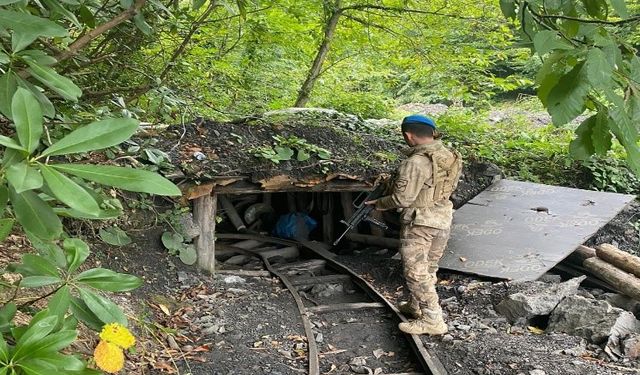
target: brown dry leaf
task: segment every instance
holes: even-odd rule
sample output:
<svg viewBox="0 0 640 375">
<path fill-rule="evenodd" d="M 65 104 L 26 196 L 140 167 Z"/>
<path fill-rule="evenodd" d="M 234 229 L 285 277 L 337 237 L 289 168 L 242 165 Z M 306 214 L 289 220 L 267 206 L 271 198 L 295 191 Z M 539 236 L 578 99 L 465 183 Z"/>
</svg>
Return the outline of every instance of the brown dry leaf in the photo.
<svg viewBox="0 0 640 375">
<path fill-rule="evenodd" d="M 159 309 L 168 316 L 172 316 L 171 315 L 170 311 L 168 307 L 162 304 L 158 304 Z"/>
<path fill-rule="evenodd" d="M 377 349 L 373 351 L 373 355 L 374 355 L 376 359 L 378 359 L 387 353 L 382 349 Z"/>
<path fill-rule="evenodd" d="M 263 343 L 262 341 L 258 341 L 253 343 L 253 347 L 256 348 L 260 347 L 264 344 Z"/>
<path fill-rule="evenodd" d="M 527 329 L 532 333 L 538 335 L 540 335 L 544 333 L 544 330 L 541 329 L 537 327 L 533 326 L 528 326 Z"/>
</svg>

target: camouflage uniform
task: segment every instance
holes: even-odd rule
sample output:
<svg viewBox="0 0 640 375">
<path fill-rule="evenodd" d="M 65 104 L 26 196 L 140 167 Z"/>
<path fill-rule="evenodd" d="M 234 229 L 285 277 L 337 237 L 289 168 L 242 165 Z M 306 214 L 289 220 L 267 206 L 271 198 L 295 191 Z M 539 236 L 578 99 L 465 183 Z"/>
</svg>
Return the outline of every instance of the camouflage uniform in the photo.
<svg viewBox="0 0 640 375">
<path fill-rule="evenodd" d="M 454 206 L 448 198 L 450 192 L 443 194 L 440 181 L 444 180 L 441 175 L 448 172 L 450 165 L 458 160 L 455 154 L 443 146 L 441 142 L 437 140 L 431 143 L 415 146 L 406 150 L 407 159 L 399 166 L 392 193 L 379 199 L 376 203 L 376 208 L 381 210 L 394 209 L 401 209 L 401 230 L 400 237 L 401 243 L 400 252 L 402 256 L 405 280 L 412 299 L 412 304 L 417 309 L 441 312 L 435 287 L 438 263 L 444 252 L 449 236 Z M 438 164 L 434 169 L 434 163 Z"/>
</svg>

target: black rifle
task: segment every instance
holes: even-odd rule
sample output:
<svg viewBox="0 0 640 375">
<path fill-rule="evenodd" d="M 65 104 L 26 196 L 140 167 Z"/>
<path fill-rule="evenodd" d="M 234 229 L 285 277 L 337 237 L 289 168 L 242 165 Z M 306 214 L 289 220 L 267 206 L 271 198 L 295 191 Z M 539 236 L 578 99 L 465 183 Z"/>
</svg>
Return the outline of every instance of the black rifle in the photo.
<svg viewBox="0 0 640 375">
<path fill-rule="evenodd" d="M 364 202 L 375 200 L 383 196 L 387 188 L 385 184 L 381 183 L 376 186 L 374 190 L 368 193 L 361 193 L 354 202 L 353 205 L 356 210 L 352 216 L 346 221 L 341 219 L 341 222 L 347 226 L 347 228 L 338 239 L 334 241 L 333 246 L 337 245 L 341 240 L 349 231 L 358 226 L 360 222 L 364 221 L 369 222 L 384 229 L 388 229 L 388 226 L 384 223 L 377 220 L 368 215 L 375 209 L 375 205 L 368 205 Z M 363 200 L 362 197 L 366 194 Z"/>
</svg>

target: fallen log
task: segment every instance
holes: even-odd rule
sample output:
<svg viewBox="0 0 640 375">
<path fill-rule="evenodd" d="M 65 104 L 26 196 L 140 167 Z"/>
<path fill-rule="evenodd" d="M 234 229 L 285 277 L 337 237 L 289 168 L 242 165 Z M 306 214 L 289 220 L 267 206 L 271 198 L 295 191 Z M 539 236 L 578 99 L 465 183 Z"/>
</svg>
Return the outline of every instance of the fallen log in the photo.
<svg viewBox="0 0 640 375">
<path fill-rule="evenodd" d="M 297 247 L 292 246 L 290 247 L 278 248 L 270 247 L 272 248 L 257 249 L 251 250 L 251 251 L 261 255 L 267 258 L 267 259 L 272 258 L 278 256 L 288 260 L 295 259 L 299 257 L 299 251 Z"/>
<path fill-rule="evenodd" d="M 369 235 L 353 233 L 347 233 L 346 238 L 351 241 L 362 243 L 369 245 L 391 248 L 400 248 L 400 241 L 399 239 Z"/>
<path fill-rule="evenodd" d="M 238 232 L 242 232 L 242 231 L 246 230 L 246 226 L 243 221 L 240 217 L 236 209 L 228 198 L 224 195 L 220 195 L 218 198 L 227 216 Z"/>
<path fill-rule="evenodd" d="M 620 293 L 637 300 L 640 300 L 640 279 L 616 267 L 597 257 L 592 257 L 585 260 L 583 264 L 586 269 L 597 277 L 607 282 L 620 291 Z"/>
<path fill-rule="evenodd" d="M 626 272 L 634 274 L 636 276 L 640 277 L 640 258 L 625 252 L 610 244 L 602 244 L 597 246 L 595 251 L 598 257 L 599 258 L 613 265 Z"/>
<path fill-rule="evenodd" d="M 237 242 L 233 244 L 233 247 L 247 250 L 257 248 L 265 243 L 255 240 L 242 240 L 244 241 Z"/>
</svg>

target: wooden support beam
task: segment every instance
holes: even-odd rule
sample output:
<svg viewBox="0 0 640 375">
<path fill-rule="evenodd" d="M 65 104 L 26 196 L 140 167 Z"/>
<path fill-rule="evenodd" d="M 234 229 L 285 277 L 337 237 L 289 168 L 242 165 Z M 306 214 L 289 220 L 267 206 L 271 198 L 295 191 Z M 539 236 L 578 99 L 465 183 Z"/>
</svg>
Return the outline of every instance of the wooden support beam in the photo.
<svg viewBox="0 0 640 375">
<path fill-rule="evenodd" d="M 340 274 L 334 274 L 330 275 L 326 275 L 311 277 L 304 277 L 296 278 L 291 280 L 292 285 L 297 286 L 301 286 L 321 284 L 342 283 L 351 279 L 350 275 Z"/>
<path fill-rule="evenodd" d="M 216 194 L 202 196 L 194 200 L 193 215 L 196 222 L 200 228 L 200 234 L 196 240 L 196 248 L 198 256 L 198 267 L 213 274 L 215 271 L 215 244 L 216 206 L 217 198 Z"/>
<path fill-rule="evenodd" d="M 295 193 L 293 192 L 288 192 L 286 193 L 287 201 L 287 205 L 289 213 L 293 213 L 296 212 L 297 208 L 296 207 L 296 202 Z"/>
<path fill-rule="evenodd" d="M 243 221 L 240 217 L 236 209 L 228 198 L 224 195 L 220 195 L 218 199 L 219 199 L 222 206 L 227 216 L 234 226 L 238 232 L 242 232 L 242 231 L 246 230 L 246 226 Z"/>
<path fill-rule="evenodd" d="M 621 270 L 613 265 L 597 257 L 593 257 L 584 261 L 583 266 L 597 277 L 616 287 L 621 293 L 634 299 L 640 300 L 640 279 L 631 274 Z"/>
<path fill-rule="evenodd" d="M 331 243 L 335 240 L 334 219 L 334 205 L 333 194 L 330 193 L 318 194 L 320 202 L 319 203 L 323 214 L 322 217 L 323 239 L 324 243 Z"/>
<path fill-rule="evenodd" d="M 309 307 L 306 308 L 307 311 L 315 313 L 322 313 L 340 311 L 354 310 L 376 308 L 386 308 L 385 304 L 378 302 L 362 302 L 360 303 L 346 303 L 325 305 L 321 305 Z"/>
</svg>

